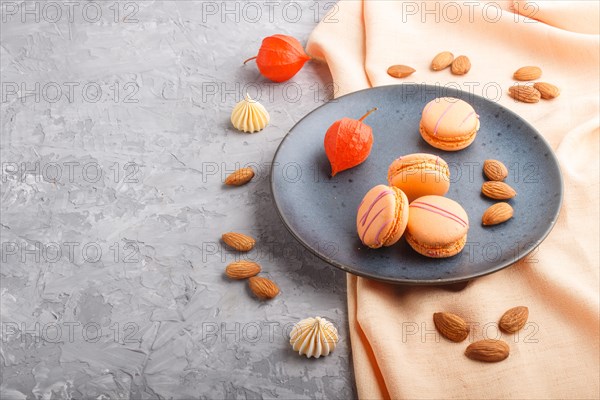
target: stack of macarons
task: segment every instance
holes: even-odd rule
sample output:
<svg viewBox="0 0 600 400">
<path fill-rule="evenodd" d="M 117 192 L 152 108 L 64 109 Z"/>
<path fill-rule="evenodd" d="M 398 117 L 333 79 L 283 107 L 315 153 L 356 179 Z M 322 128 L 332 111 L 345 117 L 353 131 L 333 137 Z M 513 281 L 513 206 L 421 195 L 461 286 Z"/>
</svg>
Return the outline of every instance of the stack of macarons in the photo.
<svg viewBox="0 0 600 400">
<path fill-rule="evenodd" d="M 460 204 L 443 196 L 448 192 L 450 185 L 450 173 L 448 165 L 440 156 L 424 153 L 416 153 L 403 156 L 393 161 L 388 170 L 388 185 L 378 185 L 369 190 L 358 208 L 356 223 L 359 237 L 363 244 L 371 248 L 394 245 L 404 235 L 409 245 L 417 252 L 428 257 L 437 258 L 451 257 L 459 253 L 465 247 L 469 225 L 469 220 L 466 212 Z M 446 97 L 433 100 L 424 107 L 420 127 L 420 132 L 423 139 L 433 146 L 442 150 L 453 151 L 464 149 L 473 142 L 479 128 L 479 118 L 472 107 L 462 100 Z"/>
<path fill-rule="evenodd" d="M 425 256 L 436 258 L 450 257 L 460 252 L 464 247 L 469 226 L 467 214 L 457 202 L 442 196 L 447 193 L 450 183 L 450 175 L 447 163 L 439 156 L 423 153 L 417 153 L 401 157 L 393 161 L 388 170 L 388 182 L 390 186 L 378 185 L 369 190 L 358 208 L 356 224 L 359 237 L 363 244 L 371 248 L 390 246 L 398 242 L 404 233 L 408 244 L 416 251 Z"/>
</svg>

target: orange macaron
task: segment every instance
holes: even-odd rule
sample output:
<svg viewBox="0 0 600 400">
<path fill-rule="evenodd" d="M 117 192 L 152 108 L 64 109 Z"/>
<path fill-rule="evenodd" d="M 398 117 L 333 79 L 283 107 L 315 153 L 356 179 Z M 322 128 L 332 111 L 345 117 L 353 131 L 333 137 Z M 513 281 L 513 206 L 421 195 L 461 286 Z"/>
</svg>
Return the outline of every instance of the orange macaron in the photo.
<svg viewBox="0 0 600 400">
<path fill-rule="evenodd" d="M 447 151 L 455 151 L 463 149 L 467 147 L 474 141 L 480 126 L 479 117 L 472 106 L 466 102 L 462 100 L 450 97 L 443 97 L 432 100 L 424 107 L 420 123 L 420 133 L 424 140 L 431 145 L 436 148 Z"/>
<path fill-rule="evenodd" d="M 405 235 L 406 240 L 413 249 L 424 256 L 435 258 L 444 258 L 456 255 L 463 249 L 466 243 L 469 226 L 469 222 L 467 214 L 461 205 L 455 201 L 441 196 L 431 195 L 418 198 L 409 205 L 409 219 Z"/>
<path fill-rule="evenodd" d="M 371 248 L 378 248 L 384 246 L 390 246 L 396 243 L 402 236 L 406 228 L 409 217 L 409 203 L 407 197 L 400 189 L 383 185 L 377 185 L 368 191 L 358 208 L 356 221 L 356 225 L 359 238 L 363 244 Z"/>
<path fill-rule="evenodd" d="M 435 155 L 423 153 L 415 153 L 400 157 L 392 162 L 388 170 L 388 181 L 389 185 L 401 189 L 406 195 L 409 201 L 413 201 L 417 198 L 427 195 L 443 195 L 448 192 L 450 185 L 450 174 L 448 164 L 441 158 Z"/>
</svg>

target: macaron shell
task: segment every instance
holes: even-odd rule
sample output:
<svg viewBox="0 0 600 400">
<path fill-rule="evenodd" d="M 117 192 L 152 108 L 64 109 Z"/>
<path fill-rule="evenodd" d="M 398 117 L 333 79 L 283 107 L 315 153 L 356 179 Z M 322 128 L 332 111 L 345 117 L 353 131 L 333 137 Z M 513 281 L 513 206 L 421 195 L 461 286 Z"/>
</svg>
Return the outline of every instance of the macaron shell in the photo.
<svg viewBox="0 0 600 400">
<path fill-rule="evenodd" d="M 467 238 L 467 234 L 457 241 L 444 246 L 430 246 L 422 244 L 416 241 L 412 235 L 408 232 L 406 232 L 406 239 L 409 244 L 414 250 L 423 255 L 432 258 L 444 258 L 451 257 L 459 253 L 464 248 Z"/>
<path fill-rule="evenodd" d="M 358 209 L 356 222 L 358 235 L 361 241 L 367 246 L 373 248 L 378 248 L 384 245 L 390 245 L 394 243 L 399 239 L 398 232 L 394 232 L 394 228 L 397 228 L 397 220 L 403 216 L 398 214 L 399 209 L 398 194 L 396 189 L 383 185 L 377 185 L 366 194 Z M 407 213 L 408 208 L 405 204 L 404 209 Z M 407 223 L 408 218 L 405 218 L 403 224 Z"/>
<path fill-rule="evenodd" d="M 409 201 L 427 195 L 438 195 L 442 196 L 448 192 L 450 185 L 450 173 L 447 163 L 441 158 L 435 155 L 424 153 L 414 153 L 399 158 L 393 161 L 388 170 L 388 183 L 392 186 L 399 188 L 405 193 Z"/>
<path fill-rule="evenodd" d="M 466 236 L 469 228 L 468 216 L 462 206 L 453 200 L 439 196 L 425 196 L 415 200 L 410 205 L 409 210 L 409 221 L 407 227 L 407 240 L 416 251 L 420 248 L 433 249 L 444 249 L 459 248 L 459 252 L 465 245 L 457 246 L 462 242 L 466 240 Z"/>
<path fill-rule="evenodd" d="M 479 118 L 472 106 L 463 100 L 449 97 L 445 97 L 432 100 L 425 107 L 422 114 L 421 123 L 425 131 L 432 136 L 438 136 L 444 139 L 460 138 L 464 138 L 471 135 L 474 130 L 476 131 L 479 123 Z"/>
</svg>

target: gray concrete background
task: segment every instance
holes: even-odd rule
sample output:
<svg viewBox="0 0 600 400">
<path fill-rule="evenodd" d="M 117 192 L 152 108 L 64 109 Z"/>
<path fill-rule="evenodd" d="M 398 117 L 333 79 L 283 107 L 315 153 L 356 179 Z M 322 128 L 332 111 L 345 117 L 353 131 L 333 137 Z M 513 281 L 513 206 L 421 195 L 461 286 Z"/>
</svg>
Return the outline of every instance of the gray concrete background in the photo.
<svg viewBox="0 0 600 400">
<path fill-rule="evenodd" d="M 0 398 L 5 399 L 94 399 L 355 398 L 347 328 L 345 275 L 309 254 L 288 233 L 275 213 L 268 184 L 269 164 L 281 139 L 298 120 L 332 96 L 327 66 L 310 63 L 287 84 L 273 84 L 260 77 L 253 62 L 243 67 L 241 61 L 256 54 L 263 37 L 280 32 L 297 37 L 303 44 L 330 2 L 288 2 L 112 1 L 73 1 L 69 3 L 2 1 L 1 58 L 2 91 L 1 114 L 2 173 L 1 206 L 2 265 L 0 286 L 2 330 Z M 282 293 L 270 303 L 253 300 L 244 282 L 230 282 L 222 276 L 225 265 L 240 257 L 221 246 L 220 233 L 231 230 L 249 233 L 258 239 L 257 248 L 243 258 L 258 261 L 267 275 L 280 285 Z M 304 317 L 324 315 L 338 326 L 341 340 L 335 352 L 322 360 L 307 360 L 294 353 L 286 340 L 291 325 Z M 271 113 L 271 126 L 256 135 L 241 134 L 230 127 L 229 112 L 246 91 L 259 99 Z M 258 171 L 255 179 L 245 187 L 229 189 L 221 184 L 226 174 L 248 163 Z M 296 171 L 279 170 L 293 178 Z"/>
</svg>

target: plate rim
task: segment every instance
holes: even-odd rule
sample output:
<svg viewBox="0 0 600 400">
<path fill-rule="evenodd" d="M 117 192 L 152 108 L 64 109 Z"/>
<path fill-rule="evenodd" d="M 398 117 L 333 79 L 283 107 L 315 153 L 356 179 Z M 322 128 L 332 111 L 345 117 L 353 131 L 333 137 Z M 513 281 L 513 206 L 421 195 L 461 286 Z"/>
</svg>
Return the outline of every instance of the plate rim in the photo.
<svg viewBox="0 0 600 400">
<path fill-rule="evenodd" d="M 348 93 L 324 103 L 307 113 L 290 128 L 279 144 L 274 154 L 270 169 L 269 185 L 272 199 L 276 210 L 285 227 L 298 242 L 313 254 L 330 265 L 352 275 L 390 284 L 410 286 L 434 286 L 455 284 L 468 281 L 495 273 L 512 265 L 525 258 L 541 244 L 548 236 L 556 224 L 563 206 L 564 194 L 564 183 L 561 166 L 552 147 L 543 135 L 530 123 L 515 112 L 497 102 L 495 104 L 524 123 L 528 127 L 535 132 L 548 149 L 551 157 L 558 169 L 559 190 L 560 196 L 557 210 L 552 217 L 549 225 L 539 239 L 530 244 L 530 248 L 523 252 L 519 252 L 519 256 L 506 262 L 500 263 L 490 270 L 480 273 L 474 273 L 461 278 L 448 278 L 416 280 L 396 278 L 387 278 L 359 271 L 353 268 L 338 262 L 317 250 L 300 238 L 282 212 L 274 188 L 274 180 L 276 164 L 276 159 L 285 142 L 297 126 L 305 119 L 318 110 L 335 101 L 367 91 L 410 85 L 415 85 L 427 89 L 440 89 L 437 85 L 404 83 L 400 84 L 384 85 L 366 88 Z M 450 88 L 462 95 L 466 95 L 472 98 L 477 98 L 486 102 L 494 102 L 482 96 L 455 88 Z"/>
</svg>

